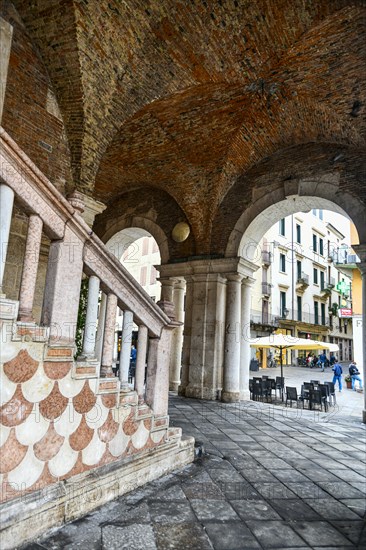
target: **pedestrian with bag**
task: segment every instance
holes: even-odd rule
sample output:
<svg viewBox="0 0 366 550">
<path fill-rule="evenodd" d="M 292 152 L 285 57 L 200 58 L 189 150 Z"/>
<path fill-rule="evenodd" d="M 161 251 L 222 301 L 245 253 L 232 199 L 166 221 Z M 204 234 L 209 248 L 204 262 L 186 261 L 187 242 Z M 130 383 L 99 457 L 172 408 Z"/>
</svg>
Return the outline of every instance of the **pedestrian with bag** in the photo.
<svg viewBox="0 0 366 550">
<path fill-rule="evenodd" d="M 342 390 L 342 374 L 343 372 L 342 367 L 337 361 L 331 370 L 334 372 L 333 381 L 334 386 L 338 380 L 339 389 L 339 392 L 343 391 Z"/>
</svg>

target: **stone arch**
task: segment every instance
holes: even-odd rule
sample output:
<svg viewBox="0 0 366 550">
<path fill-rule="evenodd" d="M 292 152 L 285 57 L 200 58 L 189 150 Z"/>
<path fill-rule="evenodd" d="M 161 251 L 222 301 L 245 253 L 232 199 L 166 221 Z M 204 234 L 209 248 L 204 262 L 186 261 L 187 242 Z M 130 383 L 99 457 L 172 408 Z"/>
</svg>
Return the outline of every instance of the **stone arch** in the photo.
<svg viewBox="0 0 366 550">
<path fill-rule="evenodd" d="M 361 242 L 366 242 L 366 226 L 365 222 L 366 206 L 357 198 L 349 193 L 339 190 L 339 180 L 331 176 L 315 179 L 306 179 L 295 181 L 283 182 L 282 186 L 269 193 L 263 189 L 257 190 L 257 196 L 253 192 L 253 200 L 240 217 L 230 235 L 225 252 L 226 257 L 245 255 L 249 260 L 264 233 L 279 219 L 300 211 L 306 211 L 321 206 L 321 208 L 337 212 L 346 216 L 351 219 L 357 230 Z"/>
<path fill-rule="evenodd" d="M 117 219 L 115 223 L 111 226 L 108 229 L 101 238 L 110 251 L 116 250 L 116 246 L 118 242 L 118 235 L 124 230 L 133 228 L 136 229 L 136 238 L 147 235 L 152 235 L 156 242 L 159 248 L 162 263 L 168 262 L 169 256 L 169 249 L 167 237 L 162 229 L 153 220 L 139 216 L 125 216 Z M 127 236 L 126 243 L 131 237 Z"/>
</svg>

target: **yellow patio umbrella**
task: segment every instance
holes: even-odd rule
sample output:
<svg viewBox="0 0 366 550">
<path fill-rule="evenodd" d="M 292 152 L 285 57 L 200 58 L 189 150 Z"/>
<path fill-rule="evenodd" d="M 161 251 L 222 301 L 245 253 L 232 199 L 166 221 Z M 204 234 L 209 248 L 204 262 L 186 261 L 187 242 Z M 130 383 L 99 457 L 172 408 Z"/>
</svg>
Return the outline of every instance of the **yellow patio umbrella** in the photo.
<svg viewBox="0 0 366 550">
<path fill-rule="evenodd" d="M 285 334 L 279 333 L 281 334 L 273 334 L 266 337 L 250 338 L 250 344 L 252 347 L 263 348 L 274 348 L 280 351 L 281 383 L 281 397 L 283 402 L 283 366 L 282 351 L 289 349 L 316 350 L 326 350 L 334 352 L 339 350 L 338 345 L 326 342 L 300 338 Z"/>
</svg>

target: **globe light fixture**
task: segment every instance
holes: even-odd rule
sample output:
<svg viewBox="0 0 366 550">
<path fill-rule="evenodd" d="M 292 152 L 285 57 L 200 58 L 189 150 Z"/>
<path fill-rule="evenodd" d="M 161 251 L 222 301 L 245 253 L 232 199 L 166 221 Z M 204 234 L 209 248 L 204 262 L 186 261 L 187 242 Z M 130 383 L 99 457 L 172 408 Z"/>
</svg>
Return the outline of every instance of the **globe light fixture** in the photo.
<svg viewBox="0 0 366 550">
<path fill-rule="evenodd" d="M 175 226 L 172 231 L 172 237 L 174 241 L 180 243 L 180 242 L 184 242 L 188 237 L 190 233 L 190 226 L 185 222 L 180 222 L 175 225 Z"/>
</svg>

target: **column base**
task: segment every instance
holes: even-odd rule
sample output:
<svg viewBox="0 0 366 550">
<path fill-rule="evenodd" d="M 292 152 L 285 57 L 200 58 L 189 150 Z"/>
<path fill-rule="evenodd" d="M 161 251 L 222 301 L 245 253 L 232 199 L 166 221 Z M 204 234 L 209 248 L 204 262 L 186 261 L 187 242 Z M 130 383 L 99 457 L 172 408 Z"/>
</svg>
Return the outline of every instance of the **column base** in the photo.
<svg viewBox="0 0 366 550">
<path fill-rule="evenodd" d="M 222 391 L 221 396 L 221 401 L 224 402 L 229 403 L 236 402 L 240 401 L 240 392 Z"/>
<path fill-rule="evenodd" d="M 178 381 L 176 382 L 170 382 L 169 385 L 169 391 L 171 391 L 178 392 L 180 386 L 180 382 Z"/>
<path fill-rule="evenodd" d="M 251 400 L 250 399 L 250 393 L 249 389 L 247 390 L 241 390 L 240 393 L 240 400 L 247 401 Z"/>
<path fill-rule="evenodd" d="M 102 365 L 101 368 L 100 375 L 102 378 L 106 378 L 106 377 L 110 378 L 115 376 L 113 372 L 112 366 L 106 366 Z"/>
<path fill-rule="evenodd" d="M 204 399 L 209 400 L 215 400 L 215 401 L 219 399 L 219 391 L 212 388 L 204 387 L 200 386 L 196 386 L 189 384 L 185 389 L 184 396 L 188 398 Z"/>
<path fill-rule="evenodd" d="M 186 387 L 181 385 L 178 388 L 178 395 L 184 397 L 186 392 Z"/>
</svg>

